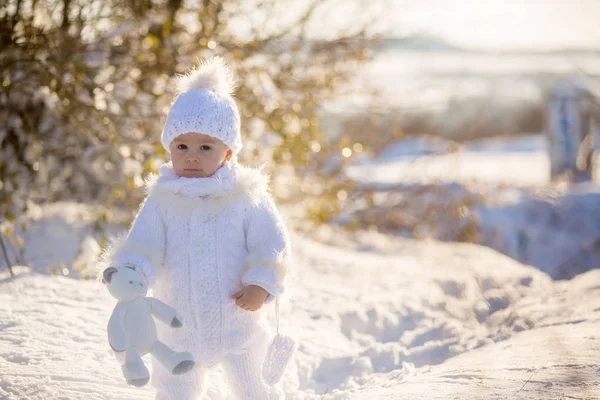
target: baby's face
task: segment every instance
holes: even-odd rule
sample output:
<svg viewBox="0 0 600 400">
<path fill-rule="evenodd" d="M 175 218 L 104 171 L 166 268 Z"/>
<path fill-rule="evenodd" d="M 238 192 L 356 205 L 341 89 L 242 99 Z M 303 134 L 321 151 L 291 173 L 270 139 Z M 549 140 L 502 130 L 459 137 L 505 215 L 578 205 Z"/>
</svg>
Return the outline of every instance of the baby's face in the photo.
<svg viewBox="0 0 600 400">
<path fill-rule="evenodd" d="M 179 176 L 192 178 L 199 177 L 208 177 L 214 174 L 225 162 L 231 158 L 232 152 L 224 143 L 217 139 L 203 134 L 191 132 L 180 135 L 171 143 L 170 148 L 172 162 L 175 173 Z"/>
</svg>

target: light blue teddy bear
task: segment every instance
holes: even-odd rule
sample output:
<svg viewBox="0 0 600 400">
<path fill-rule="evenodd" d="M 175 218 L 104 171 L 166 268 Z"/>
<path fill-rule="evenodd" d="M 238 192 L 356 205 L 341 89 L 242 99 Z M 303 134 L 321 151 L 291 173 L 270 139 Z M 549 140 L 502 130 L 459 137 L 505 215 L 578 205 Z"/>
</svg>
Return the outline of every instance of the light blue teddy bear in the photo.
<svg viewBox="0 0 600 400">
<path fill-rule="evenodd" d="M 148 290 L 146 280 L 142 273 L 131 266 L 123 267 L 109 267 L 103 271 L 103 280 L 112 296 L 118 300 L 109 320 L 107 328 L 109 344 L 118 360 L 122 363 L 122 371 L 128 384 L 139 387 L 146 385 L 151 377 L 141 357 L 149 353 L 168 370 L 177 375 L 186 373 L 194 367 L 195 363 L 192 354 L 188 352 L 176 352 L 157 339 L 157 331 L 153 316 L 173 328 L 179 328 L 183 326 L 182 319 L 175 309 L 157 299 L 146 296 Z"/>
</svg>

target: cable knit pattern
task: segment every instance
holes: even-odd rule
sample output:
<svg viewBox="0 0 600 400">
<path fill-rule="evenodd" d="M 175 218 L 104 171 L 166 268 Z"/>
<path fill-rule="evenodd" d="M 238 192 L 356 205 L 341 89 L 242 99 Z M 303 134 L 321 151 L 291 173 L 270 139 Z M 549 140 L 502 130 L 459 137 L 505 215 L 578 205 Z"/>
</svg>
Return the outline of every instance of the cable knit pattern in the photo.
<svg viewBox="0 0 600 400">
<path fill-rule="evenodd" d="M 150 176 L 146 182 L 147 196 L 128 234 L 104 256 L 107 263 L 127 263 L 146 270 L 150 281 L 156 275 L 153 296 L 175 307 L 183 317 L 184 328 L 174 329 L 158 324 L 158 338 L 178 352 L 184 349 L 194 352 L 199 371 L 212 366 L 216 363 L 236 359 L 240 364 L 228 368 L 242 398 L 267 398 L 262 396 L 268 389 L 260 374 L 267 344 L 271 333 L 263 313 L 266 306 L 256 312 L 249 312 L 238 307 L 230 296 L 247 284 L 259 285 L 269 292 L 268 302 L 284 292 L 286 272 L 289 268 L 290 248 L 287 232 L 268 191 L 268 178 L 259 171 L 229 162 L 209 178 L 182 178 L 175 175 L 170 164 L 162 165 L 159 176 Z M 191 384 L 182 377 L 175 378 L 158 363 L 154 363 L 152 382 L 164 398 L 181 399 L 192 398 Z M 248 393 L 261 393 L 260 397 L 244 397 Z M 194 381 L 203 381 L 199 375 Z M 268 395 L 275 399 L 280 395 Z"/>
<path fill-rule="evenodd" d="M 189 132 L 198 132 L 214 137 L 220 140 L 236 154 L 241 150 L 242 146 L 240 131 L 240 117 L 238 108 L 232 96 L 234 80 L 230 70 L 223 59 L 219 57 L 214 57 L 205 61 L 184 75 L 178 78 L 178 89 L 180 93 L 171 107 L 167 116 L 161 139 L 164 148 L 169 152 L 170 143 L 179 135 Z"/>
<path fill-rule="evenodd" d="M 181 134 L 189 132 L 197 132 L 206 134 L 219 139 L 224 143 L 236 154 L 241 150 L 242 146 L 240 134 L 240 119 L 236 104 L 233 99 L 227 96 L 223 96 L 209 89 L 193 89 L 178 96 L 167 117 L 162 136 L 163 147 L 168 151 L 171 141 Z"/>
</svg>

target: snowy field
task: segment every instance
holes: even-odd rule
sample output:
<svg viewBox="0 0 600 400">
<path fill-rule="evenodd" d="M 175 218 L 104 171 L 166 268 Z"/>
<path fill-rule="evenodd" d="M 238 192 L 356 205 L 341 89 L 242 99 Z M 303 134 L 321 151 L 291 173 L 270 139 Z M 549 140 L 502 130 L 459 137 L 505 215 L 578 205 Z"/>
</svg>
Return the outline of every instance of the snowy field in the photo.
<svg viewBox="0 0 600 400">
<path fill-rule="evenodd" d="M 390 193 L 401 193 L 411 187 L 422 185 L 437 185 L 446 189 L 444 193 L 457 197 L 465 195 L 478 199 L 466 215 L 476 220 L 481 243 L 526 264 L 535 266 L 557 279 L 569 278 L 600 265 L 600 186 L 598 181 L 600 170 L 597 158 L 594 171 L 595 181 L 570 184 L 563 182 L 550 182 L 550 164 L 547 153 L 545 136 L 538 134 L 486 139 L 462 145 L 436 138 L 424 136 L 408 137 L 389 146 L 376 155 L 363 155 L 346 171 L 358 184 Z M 445 199 L 430 200 L 442 204 Z M 403 211 L 410 215 L 410 207 Z"/>
<path fill-rule="evenodd" d="M 571 281 L 553 281 L 545 274 L 481 246 L 404 241 L 387 250 L 364 252 L 316 243 L 310 239 L 295 237 L 299 263 L 299 281 L 294 299 L 283 319 L 282 331 L 295 337 L 301 343 L 294 362 L 287 370 L 284 382 L 289 399 L 512 399 L 594 399 L 600 392 L 600 270 L 590 271 Z M 137 389 L 125 385 L 120 370 L 107 348 L 105 327 L 114 303 L 99 282 L 47 276 L 20 269 L 17 277 L 10 279 L 5 272 L 0 281 L 0 399 L 152 399 L 151 388 Z M 221 376 L 216 370 L 210 398 L 227 398 L 227 392 L 217 384 Z"/>
<path fill-rule="evenodd" d="M 409 136 L 385 148 L 375 157 L 366 156 L 361 158 L 348 171 L 350 177 L 363 184 L 386 186 L 398 183 L 408 184 L 415 183 L 425 184 L 430 183 L 466 182 L 473 181 L 499 186 L 506 185 L 521 187 L 546 185 L 549 181 L 550 164 L 546 152 L 546 145 L 543 135 L 529 135 L 521 137 L 478 140 L 470 144 L 460 145 L 436 137 L 420 136 Z"/>
<path fill-rule="evenodd" d="M 551 274 L 480 245 L 411 240 L 369 231 L 349 234 L 330 227 L 311 236 L 293 234 L 298 276 L 291 300 L 282 317 L 282 333 L 294 336 L 300 344 L 293 363 L 289 366 L 282 382 L 289 400 L 403 399 L 600 399 L 600 269 L 579 272 L 572 280 L 552 280 Z M 107 345 L 105 327 L 115 302 L 98 281 L 78 279 L 71 265 L 90 264 L 98 249 L 91 228 L 91 210 L 79 204 L 61 203 L 34 210 L 37 218 L 25 240 L 28 246 L 25 258 L 30 267 L 19 267 L 13 279 L 3 266 L 0 272 L 0 400 L 70 400 L 153 399 L 152 388 L 128 388 Z M 517 205 L 533 191 L 548 187 L 544 177 L 546 160 L 539 150 L 539 137 L 531 137 L 514 148 L 504 143 L 480 143 L 464 152 L 463 176 L 457 178 L 446 173 L 446 181 L 460 181 L 473 176 L 491 186 L 501 186 L 492 173 L 505 180 L 506 190 L 514 193 L 486 209 L 503 211 L 495 217 L 508 227 L 519 225 L 523 217 Z M 389 185 L 407 182 L 409 172 L 391 180 L 390 162 L 400 167 L 410 164 L 396 156 L 410 146 L 380 155 L 378 162 L 365 160 L 352 171 L 355 177 L 368 176 L 371 184 Z M 598 212 L 595 184 L 588 184 L 585 188 L 553 189 L 560 196 L 591 202 L 585 214 L 593 223 Z M 218 368 L 211 374 L 210 400 L 230 399 Z M 49 276 L 44 273 L 48 264 L 60 265 L 64 261 L 68 276 Z M 514 168 L 512 156 L 521 157 L 526 168 L 507 174 Z M 423 168 L 410 179 L 431 178 Z M 430 170 L 444 177 L 433 156 Z M 579 230 L 591 235 L 600 223 Z M 274 316 L 272 305 L 264 308 L 270 317 Z M 571 232 L 574 243 L 582 238 Z M 506 164 L 505 175 L 497 169 Z"/>
</svg>

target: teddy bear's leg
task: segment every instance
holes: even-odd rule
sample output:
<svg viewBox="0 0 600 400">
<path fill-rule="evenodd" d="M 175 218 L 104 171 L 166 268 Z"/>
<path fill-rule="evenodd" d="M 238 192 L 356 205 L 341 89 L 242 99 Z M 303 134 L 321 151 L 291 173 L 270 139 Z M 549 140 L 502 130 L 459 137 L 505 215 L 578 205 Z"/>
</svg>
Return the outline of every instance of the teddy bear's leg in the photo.
<svg viewBox="0 0 600 400">
<path fill-rule="evenodd" d="M 169 371 L 173 374 L 178 375 L 183 374 L 191 370 L 194 366 L 195 362 L 192 354 L 188 352 L 175 352 L 163 343 L 158 340 L 156 340 L 150 351 L 153 356 Z"/>
<path fill-rule="evenodd" d="M 128 384 L 138 387 L 143 386 L 148 383 L 150 377 L 148 369 L 145 366 L 139 353 L 135 347 L 130 347 L 126 352 L 125 362 L 122 366 L 122 371 L 126 379 Z"/>
</svg>

